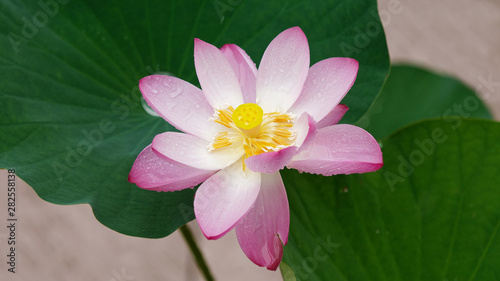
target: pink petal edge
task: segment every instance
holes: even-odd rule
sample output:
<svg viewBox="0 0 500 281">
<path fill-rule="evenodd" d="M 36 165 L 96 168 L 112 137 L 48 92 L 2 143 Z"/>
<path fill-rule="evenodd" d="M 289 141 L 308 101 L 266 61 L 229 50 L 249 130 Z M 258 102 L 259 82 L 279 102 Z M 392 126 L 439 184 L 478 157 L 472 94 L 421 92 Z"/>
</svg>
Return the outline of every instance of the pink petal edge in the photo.
<svg viewBox="0 0 500 281">
<path fill-rule="evenodd" d="M 229 167 L 218 172 L 204 182 L 199 188 L 196 193 L 194 201 L 194 209 L 197 221 L 204 235 L 209 239 L 218 239 L 227 233 L 241 219 L 254 203 L 259 193 L 261 182 L 261 174 L 247 170 L 245 173 L 242 168 L 242 163 L 238 162 Z"/>
<path fill-rule="evenodd" d="M 313 141 L 302 151 L 296 154 L 286 167 L 309 173 L 320 174 L 326 176 L 341 174 L 362 173 L 371 172 L 377 170 L 383 166 L 382 152 L 378 143 L 370 134 L 361 128 L 352 125 L 340 124 L 319 129 Z"/>
<path fill-rule="evenodd" d="M 243 103 L 243 99 L 241 89 L 237 77 L 230 64 L 219 49 L 214 46 L 199 39 L 195 38 L 194 45 L 194 59 L 196 72 L 202 89 L 209 103 L 215 108 L 224 108 L 229 105 L 235 108 Z"/>
<path fill-rule="evenodd" d="M 203 138 L 209 140 L 215 133 L 219 125 L 214 122 L 209 121 L 209 118 L 213 116 L 214 110 L 208 102 L 200 89 L 185 81 L 174 77 L 163 75 L 151 75 L 141 79 L 139 83 L 139 87 L 148 105 L 163 118 L 168 122 L 180 130 Z"/>
<path fill-rule="evenodd" d="M 178 162 L 198 169 L 207 170 L 217 170 L 222 169 L 232 164 L 236 161 L 241 158 L 244 152 L 243 148 L 238 146 L 232 146 L 225 148 L 216 150 L 212 152 L 208 151 L 209 142 L 200 138 L 189 134 L 174 132 L 164 132 L 166 133 L 159 134 L 153 139 L 152 146 L 153 149 L 166 157 Z"/>
<path fill-rule="evenodd" d="M 152 146 L 148 145 L 137 157 L 133 165 L 129 174 L 128 181 L 135 184 L 141 188 L 150 190 L 161 191 L 176 191 L 193 187 L 204 181 L 217 171 L 213 171 L 201 170 L 187 166 L 157 154 L 153 151 Z"/>
<path fill-rule="evenodd" d="M 243 97 L 244 103 L 256 103 L 256 83 L 257 69 L 255 64 L 242 48 L 234 44 L 226 44 L 220 49 L 223 55 L 227 60 L 231 66 L 236 75 L 242 90 Z"/>
<path fill-rule="evenodd" d="M 310 59 L 309 56 L 309 48 L 306 36 L 299 27 L 292 27 L 282 32 L 272 40 L 265 51 L 258 69 L 256 87 L 256 95 L 260 105 L 265 112 L 272 112 L 278 110 L 284 112 L 288 111 L 291 105 L 296 101 L 300 94 L 308 73 Z"/>
<path fill-rule="evenodd" d="M 317 132 L 317 128 L 316 123 L 312 117 L 308 113 L 303 113 L 298 119 L 295 123 L 292 129 L 296 132 L 297 137 L 295 142 L 295 146 L 299 148 L 298 152 L 302 151 L 304 147 L 306 147 L 309 142 L 313 140 Z"/>
<path fill-rule="evenodd" d="M 265 173 L 269 174 L 274 173 L 284 168 L 289 161 L 293 158 L 297 151 L 297 146 L 290 146 L 277 151 L 264 153 L 249 157 L 245 161 L 245 163 L 249 169 L 255 172 Z"/>
<path fill-rule="evenodd" d="M 345 105 L 343 104 L 339 104 L 329 113 L 321 120 L 317 123 L 317 128 L 321 128 L 326 127 L 337 124 L 342 118 L 348 110 L 349 108 Z"/>
<path fill-rule="evenodd" d="M 310 68 L 302 92 L 289 111 L 297 115 L 300 115 L 305 112 L 309 113 L 317 122 L 321 120 L 338 105 L 350 89 L 354 83 L 357 75 L 359 64 L 354 58 L 335 57 L 319 61 Z"/>
<path fill-rule="evenodd" d="M 237 224 L 235 229 L 239 244 L 243 251 L 251 261 L 260 266 L 266 267 L 270 270 L 276 270 L 281 262 L 283 251 L 283 245 L 287 245 L 290 219 L 288 202 L 285 188 L 279 173 L 273 174 L 262 174 L 261 187 L 259 194 L 253 206 Z"/>
</svg>

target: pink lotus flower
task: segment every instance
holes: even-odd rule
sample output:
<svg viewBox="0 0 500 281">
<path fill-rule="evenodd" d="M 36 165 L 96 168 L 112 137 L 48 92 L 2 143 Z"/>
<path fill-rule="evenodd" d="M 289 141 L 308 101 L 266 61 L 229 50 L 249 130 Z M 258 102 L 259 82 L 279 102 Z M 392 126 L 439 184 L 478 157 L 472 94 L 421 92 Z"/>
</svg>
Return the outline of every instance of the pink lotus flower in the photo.
<svg viewBox="0 0 500 281">
<path fill-rule="evenodd" d="M 143 78 L 138 85 L 146 101 L 161 117 L 185 133 L 169 132 L 157 135 L 150 146 L 145 148 L 137 158 L 129 175 L 129 181 L 144 189 L 160 191 L 174 191 L 190 188 L 201 183 L 194 200 L 194 211 L 201 230 L 208 239 L 218 239 L 234 227 L 242 250 L 255 264 L 276 270 L 282 258 L 283 246 L 287 243 L 289 227 L 289 208 L 286 192 L 279 171 L 285 167 L 322 175 L 361 173 L 375 171 L 383 165 L 381 150 L 375 139 L 366 131 L 353 125 L 337 124 L 348 108 L 339 103 L 353 84 L 358 70 L 358 62 L 350 58 L 330 58 L 321 61 L 309 68 L 309 47 L 305 35 L 298 26 L 282 31 L 267 47 L 258 69 L 244 50 L 233 44 L 224 45 L 221 49 L 195 38 L 194 47 L 195 68 L 202 90 L 185 81 L 170 76 L 154 75 Z"/>
</svg>

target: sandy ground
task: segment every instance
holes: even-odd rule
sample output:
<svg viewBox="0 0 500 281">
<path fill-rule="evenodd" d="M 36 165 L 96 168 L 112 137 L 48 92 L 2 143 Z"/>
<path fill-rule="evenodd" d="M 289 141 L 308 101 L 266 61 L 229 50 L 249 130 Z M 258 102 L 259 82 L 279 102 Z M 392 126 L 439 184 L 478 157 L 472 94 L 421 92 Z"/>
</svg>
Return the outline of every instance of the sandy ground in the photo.
<svg viewBox="0 0 500 281">
<path fill-rule="evenodd" d="M 88 280 L 114 281 L 137 280 L 203 280 L 195 266 L 181 235 L 177 232 L 166 238 L 154 240 L 124 236 L 103 226 L 94 218 L 90 207 L 86 205 L 68 206 L 54 205 L 41 200 L 31 188 L 18 179 L 17 265 L 17 274 L 8 274 L 6 263 L 7 229 L 3 225 L 6 220 L 6 190 L 0 190 L 0 217 L 2 224 L 0 231 L 0 280 L 27 280 L 50 281 L 69 280 L 73 281 Z M 459 78 L 478 91 L 498 119 L 500 114 L 500 2 L 493 0 L 444 0 L 440 1 L 382 0 L 379 5 L 385 27 L 392 61 L 416 63 Z M 217 241 L 208 241 L 202 236 L 195 222 L 190 224 L 217 280 L 281 280 L 280 272 L 271 272 L 253 265 L 240 250 L 233 232 Z M 6 173 L 3 169 L 0 173 L 0 187 L 6 187 Z"/>
</svg>

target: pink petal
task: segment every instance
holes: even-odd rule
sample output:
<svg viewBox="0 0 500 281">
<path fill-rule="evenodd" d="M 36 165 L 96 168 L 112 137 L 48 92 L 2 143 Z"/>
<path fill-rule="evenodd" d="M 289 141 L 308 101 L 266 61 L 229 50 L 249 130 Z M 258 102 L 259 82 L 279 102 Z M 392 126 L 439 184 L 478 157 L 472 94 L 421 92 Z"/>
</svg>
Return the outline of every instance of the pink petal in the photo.
<svg viewBox="0 0 500 281">
<path fill-rule="evenodd" d="M 262 174 L 262 180 L 260 192 L 253 206 L 247 213 L 238 223 L 235 228 L 237 237 L 240 245 L 242 249 L 249 259 L 259 266 L 264 266 L 271 270 L 276 270 L 280 263 L 283 252 L 283 245 L 287 245 L 290 218 L 288 202 L 285 188 L 279 173 L 272 174 Z"/>
<path fill-rule="evenodd" d="M 214 115 L 214 110 L 208 102 L 200 89 L 187 82 L 174 77 L 162 75 L 151 75 L 140 80 L 139 87 L 147 103 L 162 117 L 168 122 L 180 130 L 200 137 L 209 140 L 215 133 L 218 124 L 208 119 Z"/>
<path fill-rule="evenodd" d="M 284 31 L 274 38 L 265 51 L 260 64 L 257 75 L 257 88 L 256 93 L 259 104 L 265 112 L 281 111 L 286 112 L 299 96 L 306 78 L 309 66 L 309 48 L 306 36 L 299 27 L 293 27 Z"/>
<path fill-rule="evenodd" d="M 194 55 L 196 72 L 203 91 L 209 103 L 215 108 L 224 108 L 229 105 L 233 106 L 235 108 L 243 103 L 243 99 L 241 89 L 236 75 L 228 61 L 224 57 L 219 49 L 214 46 L 199 39 L 195 39 L 194 46 Z"/>
<path fill-rule="evenodd" d="M 255 64 L 242 48 L 234 44 L 225 44 L 221 49 L 222 54 L 227 60 L 231 66 L 235 73 L 237 77 L 242 90 L 243 98 L 245 103 L 256 103 L 256 83 L 257 69 Z"/>
<path fill-rule="evenodd" d="M 304 112 L 308 113 L 317 121 L 322 120 L 343 98 L 349 90 L 355 81 L 359 65 L 355 59 L 339 57 L 337 58 L 331 58 L 323 60 L 313 65 L 310 69 L 301 94 L 289 111 L 299 116 Z"/>
<path fill-rule="evenodd" d="M 255 201 L 259 193 L 261 181 L 261 174 L 253 172 L 249 170 L 243 171 L 242 163 L 238 162 L 220 171 L 205 181 L 199 188 L 196 193 L 194 203 L 194 209 L 197 220 L 204 235 L 209 239 L 218 239 L 230 230 L 243 216 L 248 211 Z"/>
<path fill-rule="evenodd" d="M 134 163 L 128 178 L 129 182 L 134 183 L 141 188 L 150 190 L 161 191 L 175 191 L 194 187 L 208 178 L 216 172 L 212 171 L 201 170 L 184 165 L 162 156 L 156 154 L 151 147 L 151 145 L 149 145 L 139 154 Z"/>
<path fill-rule="evenodd" d="M 217 170 L 225 168 L 241 158 L 244 152 L 242 146 L 232 146 L 210 152 L 207 149 L 209 142 L 195 136 L 187 134 L 174 132 L 166 132 L 156 136 L 153 140 L 152 144 L 152 148 L 159 153 L 173 160 L 197 169 L 208 170 Z"/>
<path fill-rule="evenodd" d="M 245 163 L 249 169 L 255 172 L 266 173 L 274 173 L 284 168 L 289 161 L 293 158 L 297 151 L 297 146 L 289 146 L 278 151 L 272 152 L 268 152 L 253 156 L 250 157 L 245 160 Z"/>
<path fill-rule="evenodd" d="M 369 133 L 362 129 L 353 125 L 339 124 L 319 129 L 313 141 L 310 142 L 304 150 L 298 153 L 287 166 L 301 171 L 328 176 L 338 174 L 362 173 L 375 171 L 382 167 L 383 163 L 382 155 L 380 147 L 377 142 Z"/>
<path fill-rule="evenodd" d="M 296 132 L 295 146 L 299 147 L 299 151 L 301 151 L 303 146 L 307 146 L 308 143 L 313 139 L 317 132 L 316 124 L 312 117 L 306 113 L 303 113 L 295 123 L 292 129 Z"/>
<path fill-rule="evenodd" d="M 317 123 L 317 128 L 321 128 L 337 124 L 342 118 L 348 110 L 349 109 L 346 105 L 342 104 L 339 104 L 326 116 L 321 120 Z"/>
</svg>

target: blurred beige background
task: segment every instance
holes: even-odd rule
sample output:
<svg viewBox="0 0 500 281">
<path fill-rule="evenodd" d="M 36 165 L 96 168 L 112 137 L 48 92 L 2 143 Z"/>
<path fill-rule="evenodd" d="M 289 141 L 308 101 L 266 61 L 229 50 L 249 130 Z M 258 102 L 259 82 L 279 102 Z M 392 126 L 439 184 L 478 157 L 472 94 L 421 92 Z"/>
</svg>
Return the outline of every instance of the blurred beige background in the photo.
<svg viewBox="0 0 500 281">
<path fill-rule="evenodd" d="M 85 280 L 118 281 L 177 280 L 181 281 L 202 280 L 183 239 L 177 232 L 166 238 L 154 240 L 124 236 L 101 225 L 94 217 L 89 205 L 65 206 L 53 205 L 40 199 L 32 189 L 18 180 L 17 199 L 18 208 L 17 249 L 17 274 L 11 274 L 6 271 L 6 248 L 7 228 L 3 226 L 6 219 L 6 170 L 0 170 L 0 254 L 0 280 L 75 281 Z M 383 0 L 378 4 L 386 31 L 392 62 L 412 62 L 459 78 L 474 88 L 478 88 L 480 94 L 498 119 L 500 114 L 500 2 L 493 0 L 445 0 L 439 1 Z M 280 272 L 271 272 L 256 266 L 248 260 L 239 247 L 233 232 L 217 241 L 209 241 L 204 238 L 195 222 L 190 224 L 215 276 L 219 280 L 281 280 Z M 480 87 L 482 80 L 491 82 Z"/>
</svg>

